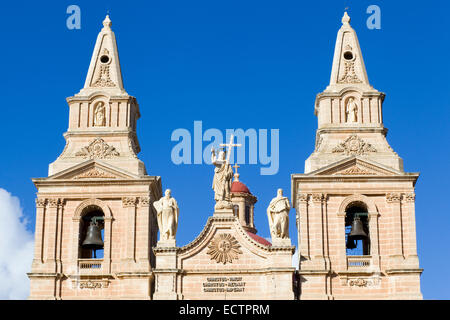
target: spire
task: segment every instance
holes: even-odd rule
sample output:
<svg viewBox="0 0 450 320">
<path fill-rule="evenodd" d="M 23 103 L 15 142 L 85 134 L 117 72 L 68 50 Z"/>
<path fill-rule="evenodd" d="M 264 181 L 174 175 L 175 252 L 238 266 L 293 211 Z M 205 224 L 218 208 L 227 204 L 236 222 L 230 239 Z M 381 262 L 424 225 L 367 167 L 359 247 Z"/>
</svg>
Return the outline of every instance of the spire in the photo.
<svg viewBox="0 0 450 320">
<path fill-rule="evenodd" d="M 350 25 L 350 17 L 345 10 L 342 20 L 342 25 L 338 33 L 335 48 L 329 90 L 337 86 L 339 90 L 346 86 L 362 86 L 371 89 L 363 59 L 359 43 L 355 30 Z"/>
<path fill-rule="evenodd" d="M 122 95 L 126 93 L 123 87 L 122 77 L 119 58 L 115 36 L 111 28 L 112 22 L 107 14 L 103 22 L 103 27 L 98 35 L 91 60 L 84 87 L 78 95 L 88 95 L 95 91 L 105 91 L 112 95 Z"/>
</svg>

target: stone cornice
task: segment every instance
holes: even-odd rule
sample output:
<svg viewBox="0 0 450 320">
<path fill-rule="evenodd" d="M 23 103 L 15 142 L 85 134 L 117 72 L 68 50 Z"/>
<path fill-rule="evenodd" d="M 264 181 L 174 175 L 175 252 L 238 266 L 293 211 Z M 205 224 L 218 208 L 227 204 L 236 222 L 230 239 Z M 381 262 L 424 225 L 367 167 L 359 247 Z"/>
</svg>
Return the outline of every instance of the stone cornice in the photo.
<svg viewBox="0 0 450 320">
<path fill-rule="evenodd" d="M 139 179 L 124 179 L 118 178 L 113 180 L 107 179 L 100 179 L 96 178 L 88 179 L 89 178 L 76 180 L 72 179 L 59 179 L 37 178 L 33 178 L 32 181 L 35 185 L 38 188 L 42 186 L 68 186 L 72 185 L 77 186 L 82 186 L 86 185 L 90 186 L 97 185 L 103 186 L 104 185 L 146 185 L 153 182 L 158 181 L 159 176 L 146 176 Z"/>
<path fill-rule="evenodd" d="M 207 275 L 212 274 L 243 274 L 266 273 L 289 272 L 295 272 L 296 269 L 293 267 L 279 267 L 281 268 L 273 267 L 268 267 L 266 268 L 257 268 L 259 269 L 254 268 L 234 270 L 232 269 L 228 270 L 220 269 L 210 269 L 198 270 L 200 269 L 192 270 L 185 269 L 181 270 L 182 275 L 197 274 L 195 275 L 203 274 Z M 155 269 L 155 274 L 157 271 Z"/>
</svg>

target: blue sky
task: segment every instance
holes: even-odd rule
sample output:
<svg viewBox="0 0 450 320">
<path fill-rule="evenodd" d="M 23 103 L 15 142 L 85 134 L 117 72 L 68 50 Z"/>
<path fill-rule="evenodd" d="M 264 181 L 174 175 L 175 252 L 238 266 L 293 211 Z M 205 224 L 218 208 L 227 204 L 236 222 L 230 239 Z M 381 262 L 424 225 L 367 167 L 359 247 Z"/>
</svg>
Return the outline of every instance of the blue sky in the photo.
<svg viewBox="0 0 450 320">
<path fill-rule="evenodd" d="M 194 120 L 202 120 L 204 130 L 211 128 L 276 129 L 280 129 L 280 169 L 277 175 L 260 176 L 260 165 L 241 165 L 241 179 L 258 198 L 255 222 L 260 235 L 269 237 L 265 208 L 280 186 L 290 197 L 290 174 L 303 172 L 305 160 L 313 150 L 317 120 L 313 113 L 316 94 L 324 90 L 329 80 L 336 36 L 345 6 L 350 8 L 351 23 L 358 35 L 370 82 L 377 89 L 386 93 L 384 108 L 384 124 L 389 129 L 388 142 L 403 159 L 406 172 L 422 172 L 416 187 L 416 215 L 418 250 L 421 265 L 425 270 L 422 276 L 422 291 L 426 299 L 450 299 L 450 277 L 445 270 L 450 262 L 450 223 L 448 197 L 450 176 L 449 165 L 450 74 L 448 16 L 450 3 L 441 1 L 369 1 L 208 1 L 116 1 L 0 2 L 0 26 L 3 48 L 0 52 L 2 103 L 0 186 L 19 198 L 26 218 L 30 220 L 29 229 L 34 230 L 35 209 L 34 202 L 36 190 L 30 178 L 46 176 L 49 164 L 62 152 L 65 142 L 62 135 L 68 127 L 68 109 L 65 98 L 78 92 L 84 83 L 95 41 L 105 15 L 109 11 L 118 43 L 125 89 L 139 101 L 142 116 L 138 123 L 138 136 L 142 150 L 139 156 L 145 163 L 149 174 L 162 176 L 163 188 L 170 188 L 181 208 L 177 241 L 179 245 L 187 244 L 199 234 L 213 210 L 212 167 L 208 165 L 174 165 L 170 157 L 174 142 L 169 141 L 173 130 L 183 128 L 193 131 Z M 76 3 L 81 9 L 81 30 L 69 30 L 66 26 L 66 7 Z M 368 30 L 366 8 L 373 3 L 381 8 L 381 30 Z M 290 233 L 296 244 L 295 214 L 292 209 Z"/>
</svg>

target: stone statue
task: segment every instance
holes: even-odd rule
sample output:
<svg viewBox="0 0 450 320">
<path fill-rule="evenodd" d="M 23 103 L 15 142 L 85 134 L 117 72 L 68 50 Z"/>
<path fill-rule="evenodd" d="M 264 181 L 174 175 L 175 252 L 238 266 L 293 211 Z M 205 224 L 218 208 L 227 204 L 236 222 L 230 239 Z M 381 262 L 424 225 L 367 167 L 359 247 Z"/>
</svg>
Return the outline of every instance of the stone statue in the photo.
<svg viewBox="0 0 450 320">
<path fill-rule="evenodd" d="M 277 197 L 273 198 L 268 207 L 267 212 L 272 240 L 277 239 L 289 239 L 289 217 L 290 205 L 289 201 L 287 197 L 283 197 L 283 189 L 278 189 L 277 193 Z"/>
<path fill-rule="evenodd" d="M 153 205 L 157 212 L 157 220 L 160 233 L 160 241 L 175 240 L 175 237 L 177 229 L 179 213 L 179 208 L 175 199 L 171 195 L 171 190 L 166 188 L 165 195 L 159 200 L 154 202 Z"/>
<path fill-rule="evenodd" d="M 354 123 L 358 122 L 357 121 L 357 112 L 358 106 L 355 101 L 354 103 L 354 99 L 352 96 L 348 101 L 346 106 L 346 110 L 347 122 Z"/>
<path fill-rule="evenodd" d="M 231 199 L 230 195 L 233 173 L 231 166 L 225 156 L 225 151 L 223 150 L 220 151 L 218 157 L 216 156 L 214 148 L 212 148 L 212 156 L 211 160 L 215 167 L 215 172 L 212 187 L 215 193 L 216 207 L 215 205 L 215 209 L 232 208 Z"/>
<path fill-rule="evenodd" d="M 105 108 L 104 103 L 100 101 L 96 106 L 94 113 L 94 126 L 105 126 Z"/>
</svg>

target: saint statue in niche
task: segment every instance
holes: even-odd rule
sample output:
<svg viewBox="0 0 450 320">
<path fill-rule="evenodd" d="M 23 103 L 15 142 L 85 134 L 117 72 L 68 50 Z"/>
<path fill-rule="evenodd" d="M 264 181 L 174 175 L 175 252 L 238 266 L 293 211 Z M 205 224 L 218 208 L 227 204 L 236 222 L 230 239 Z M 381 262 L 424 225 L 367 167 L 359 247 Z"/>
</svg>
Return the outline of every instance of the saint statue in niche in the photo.
<svg viewBox="0 0 450 320">
<path fill-rule="evenodd" d="M 95 108 L 94 115 L 94 126 L 105 126 L 105 107 L 103 102 L 101 101 L 99 102 L 98 102 Z"/>
<path fill-rule="evenodd" d="M 346 108 L 346 116 L 347 122 L 354 123 L 358 122 L 357 121 L 357 118 L 358 106 L 354 100 L 354 98 L 352 97 L 350 97 L 347 103 Z"/>
</svg>

